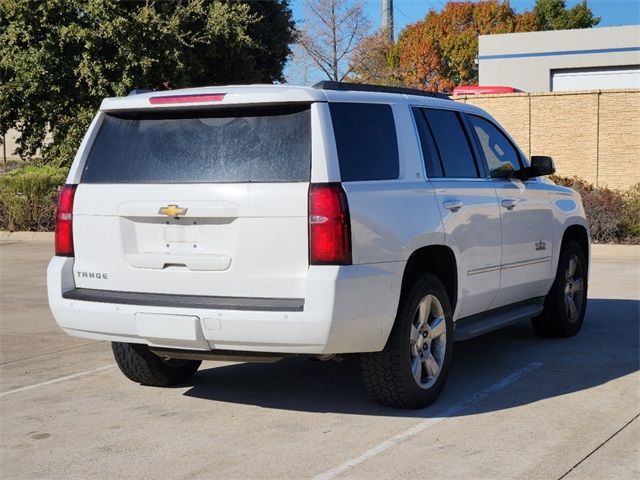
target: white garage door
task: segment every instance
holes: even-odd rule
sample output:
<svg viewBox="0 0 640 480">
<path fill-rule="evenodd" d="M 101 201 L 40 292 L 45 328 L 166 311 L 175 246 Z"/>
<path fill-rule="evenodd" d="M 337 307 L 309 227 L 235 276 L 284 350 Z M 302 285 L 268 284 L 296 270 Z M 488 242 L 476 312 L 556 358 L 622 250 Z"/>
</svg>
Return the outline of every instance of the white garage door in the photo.
<svg viewBox="0 0 640 480">
<path fill-rule="evenodd" d="M 640 88 L 640 67 L 616 69 L 565 70 L 552 72 L 552 91 L 584 90 L 597 89 L 636 88 Z"/>
</svg>

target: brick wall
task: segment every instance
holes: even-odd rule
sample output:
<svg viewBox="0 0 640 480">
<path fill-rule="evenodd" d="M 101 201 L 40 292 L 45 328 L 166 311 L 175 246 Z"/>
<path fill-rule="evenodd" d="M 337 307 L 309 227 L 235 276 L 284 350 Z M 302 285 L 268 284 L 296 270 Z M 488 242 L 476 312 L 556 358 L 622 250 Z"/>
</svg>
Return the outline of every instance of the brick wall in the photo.
<svg viewBox="0 0 640 480">
<path fill-rule="evenodd" d="M 640 181 L 640 89 L 623 90 L 602 90 L 570 92 L 525 93 L 497 95 L 461 96 L 454 99 L 481 107 L 495 117 L 512 136 L 526 155 L 549 155 L 553 157 L 559 175 L 579 177 L 596 184 L 617 189 L 624 189 Z"/>
</svg>

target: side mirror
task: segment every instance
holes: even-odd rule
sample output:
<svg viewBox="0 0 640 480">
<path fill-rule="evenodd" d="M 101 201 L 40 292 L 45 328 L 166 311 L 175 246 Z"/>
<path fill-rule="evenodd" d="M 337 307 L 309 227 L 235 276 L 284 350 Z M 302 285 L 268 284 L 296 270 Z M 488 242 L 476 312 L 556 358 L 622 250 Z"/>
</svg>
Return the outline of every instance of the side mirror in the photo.
<svg viewBox="0 0 640 480">
<path fill-rule="evenodd" d="M 539 177 L 542 176 L 551 175 L 555 173 L 555 168 L 554 163 L 552 158 L 548 156 L 531 156 L 531 166 L 525 168 L 525 173 L 527 178 Z"/>
</svg>

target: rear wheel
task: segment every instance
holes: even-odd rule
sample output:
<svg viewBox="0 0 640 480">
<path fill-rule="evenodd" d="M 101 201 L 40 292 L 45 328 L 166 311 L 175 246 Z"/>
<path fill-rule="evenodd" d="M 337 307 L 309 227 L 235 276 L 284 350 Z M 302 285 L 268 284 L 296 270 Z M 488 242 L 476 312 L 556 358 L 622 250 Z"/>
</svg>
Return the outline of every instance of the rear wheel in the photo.
<svg viewBox="0 0 640 480">
<path fill-rule="evenodd" d="M 193 376 L 200 366 L 201 361 L 166 358 L 161 357 L 152 353 L 147 345 L 116 342 L 112 342 L 112 348 L 117 365 L 125 376 L 135 382 L 152 386 L 168 386 L 184 382 Z"/>
<path fill-rule="evenodd" d="M 453 346 L 453 327 L 450 302 L 442 283 L 433 275 L 425 274 L 418 279 L 406 295 L 401 298 L 397 317 L 384 350 L 380 352 L 362 354 L 361 358 L 363 377 L 369 391 L 380 403 L 389 406 L 404 408 L 423 408 L 434 402 L 444 386 L 448 372 Z"/>
<path fill-rule="evenodd" d="M 556 278 L 545 300 L 544 309 L 541 315 L 532 319 L 532 323 L 537 332 L 545 336 L 568 337 L 577 334 L 582 325 L 586 309 L 588 280 L 587 279 L 587 264 L 586 257 L 579 243 L 574 240 L 569 240 L 563 246 L 560 256 Z"/>
</svg>

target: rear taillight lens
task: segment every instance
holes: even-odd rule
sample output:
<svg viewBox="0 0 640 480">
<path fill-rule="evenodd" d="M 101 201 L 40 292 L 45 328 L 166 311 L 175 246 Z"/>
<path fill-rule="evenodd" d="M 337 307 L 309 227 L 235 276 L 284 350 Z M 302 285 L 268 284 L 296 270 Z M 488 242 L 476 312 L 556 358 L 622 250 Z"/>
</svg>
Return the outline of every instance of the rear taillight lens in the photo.
<svg viewBox="0 0 640 480">
<path fill-rule="evenodd" d="M 350 219 L 346 195 L 340 183 L 329 183 L 325 184 L 311 184 L 309 192 L 309 264 L 314 265 L 347 265 L 352 263 Z"/>
<path fill-rule="evenodd" d="M 55 255 L 60 256 L 74 256 L 73 238 L 72 231 L 72 222 L 74 197 L 77 185 L 64 185 L 59 196 L 56 218 L 55 239 Z"/>
</svg>

